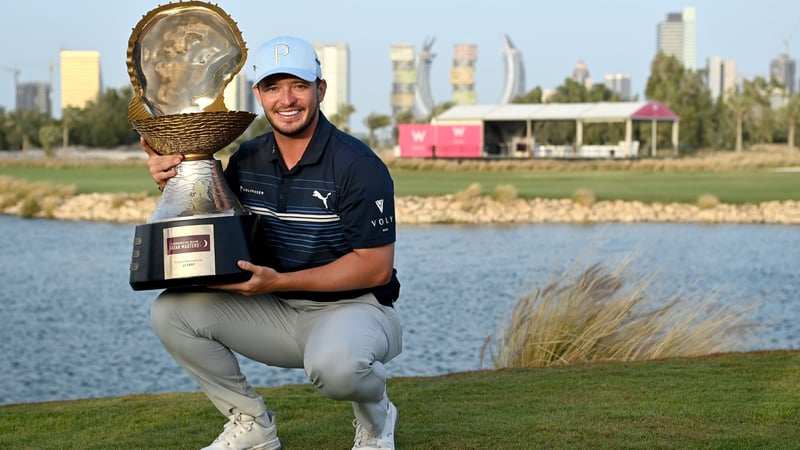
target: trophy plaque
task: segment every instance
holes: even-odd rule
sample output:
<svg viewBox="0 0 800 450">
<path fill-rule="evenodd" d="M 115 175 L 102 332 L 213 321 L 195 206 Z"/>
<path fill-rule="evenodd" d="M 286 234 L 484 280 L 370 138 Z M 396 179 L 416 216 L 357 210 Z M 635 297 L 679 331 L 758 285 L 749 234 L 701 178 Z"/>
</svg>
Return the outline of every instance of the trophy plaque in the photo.
<svg viewBox="0 0 800 450">
<path fill-rule="evenodd" d="M 218 6 L 200 1 L 187 1 L 159 6 L 145 15 L 133 30 L 128 46 L 127 63 L 134 94 L 128 109 L 129 121 L 159 155 L 184 154 L 184 161 L 176 167 L 177 175 L 169 179 L 154 211 L 145 224 L 136 226 L 130 270 L 130 284 L 134 290 L 192 287 L 246 281 L 252 274 L 238 268 L 237 260 L 251 260 L 250 248 L 257 226 L 258 216 L 247 212 L 227 185 L 223 175 L 221 163 L 213 154 L 231 143 L 246 130 L 256 115 L 246 111 L 228 111 L 224 103 L 223 90 L 245 63 L 247 50 L 237 24 Z"/>
</svg>

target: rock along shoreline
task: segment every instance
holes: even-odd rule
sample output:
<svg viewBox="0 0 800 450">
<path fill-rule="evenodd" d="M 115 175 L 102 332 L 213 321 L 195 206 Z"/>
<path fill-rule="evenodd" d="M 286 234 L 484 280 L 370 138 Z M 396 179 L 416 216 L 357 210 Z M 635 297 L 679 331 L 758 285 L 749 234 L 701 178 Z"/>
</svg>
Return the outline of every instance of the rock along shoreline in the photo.
<svg viewBox="0 0 800 450">
<path fill-rule="evenodd" d="M 680 203 L 651 203 L 615 201 L 599 201 L 587 206 L 569 199 L 530 199 L 516 198 L 500 201 L 488 196 L 481 196 L 465 199 L 455 194 L 433 197 L 408 196 L 396 198 L 396 223 L 404 225 L 454 224 L 486 225 L 491 224 L 570 223 L 586 224 L 597 223 L 639 223 L 654 222 L 800 225 L 800 201 L 772 201 L 741 205 L 719 204 L 702 208 L 694 204 Z M 118 223 L 144 223 L 151 215 L 160 197 L 140 194 L 95 194 L 76 195 L 61 199 L 42 199 L 40 210 L 33 214 L 23 214 L 23 202 L 5 207 L 0 212 L 9 215 L 24 215 L 37 218 L 78 221 L 96 221 Z"/>
</svg>

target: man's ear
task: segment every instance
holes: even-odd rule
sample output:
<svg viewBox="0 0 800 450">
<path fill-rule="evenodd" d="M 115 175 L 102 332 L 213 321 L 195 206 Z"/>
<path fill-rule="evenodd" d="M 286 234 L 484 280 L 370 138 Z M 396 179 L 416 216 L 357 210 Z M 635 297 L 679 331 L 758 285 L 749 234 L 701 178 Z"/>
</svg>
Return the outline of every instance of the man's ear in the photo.
<svg viewBox="0 0 800 450">
<path fill-rule="evenodd" d="M 261 103 L 260 95 L 260 90 L 257 84 L 252 87 L 253 94 L 259 106 L 263 109 L 263 105 Z"/>
<path fill-rule="evenodd" d="M 326 80 L 322 79 L 320 80 L 319 80 L 317 84 L 319 103 L 321 103 L 324 99 L 327 88 L 327 84 Z"/>
</svg>

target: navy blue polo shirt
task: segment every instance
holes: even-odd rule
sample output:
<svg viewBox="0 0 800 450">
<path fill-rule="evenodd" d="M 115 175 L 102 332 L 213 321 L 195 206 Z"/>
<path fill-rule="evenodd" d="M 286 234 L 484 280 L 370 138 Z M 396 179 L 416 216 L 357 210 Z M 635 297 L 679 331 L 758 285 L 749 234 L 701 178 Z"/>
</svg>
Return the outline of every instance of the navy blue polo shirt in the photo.
<svg viewBox="0 0 800 450">
<path fill-rule="evenodd" d="M 371 248 L 393 243 L 396 238 L 394 194 L 393 182 L 386 166 L 369 147 L 359 140 L 337 129 L 321 114 L 312 139 L 298 164 L 289 171 L 281 157 L 272 131 L 243 143 L 229 161 L 225 174 L 228 183 L 245 208 L 260 216 L 254 262 L 284 272 L 296 271 L 326 264 L 358 248 Z M 284 292 L 275 294 L 284 298 L 301 298 L 320 301 L 332 301 L 356 297 L 372 292 L 382 305 L 390 305 L 399 295 L 399 283 L 394 270 L 392 278 L 386 285 L 368 289 L 336 292 Z"/>
</svg>

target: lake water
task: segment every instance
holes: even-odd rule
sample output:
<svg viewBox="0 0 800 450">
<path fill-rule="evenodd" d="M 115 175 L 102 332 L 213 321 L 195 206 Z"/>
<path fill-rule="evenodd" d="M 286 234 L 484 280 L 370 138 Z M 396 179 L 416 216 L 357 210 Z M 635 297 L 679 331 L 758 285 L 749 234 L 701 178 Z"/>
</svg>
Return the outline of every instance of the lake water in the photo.
<svg viewBox="0 0 800 450">
<path fill-rule="evenodd" d="M 550 224 L 511 226 L 400 226 L 395 260 L 402 287 L 397 309 L 404 323 L 405 351 L 388 366 L 390 376 L 433 375 L 481 368 L 479 354 L 482 343 L 507 317 L 516 299 L 542 285 L 554 274 L 598 262 L 612 266 L 635 254 L 635 271 L 657 276 L 652 289 L 657 295 L 691 291 L 700 298 L 715 290 L 724 301 L 741 306 L 756 305 L 750 318 L 761 325 L 736 350 L 800 348 L 800 227 L 756 225 L 635 224 L 579 225 Z M 128 284 L 128 269 L 134 225 L 21 219 L 0 215 L 0 316 L 4 322 L 0 330 L 0 404 L 196 390 L 196 385 L 164 351 L 149 327 L 149 310 L 156 291 L 134 292 Z M 255 386 L 305 382 L 302 371 L 272 368 L 243 359 L 242 368 Z"/>
</svg>

